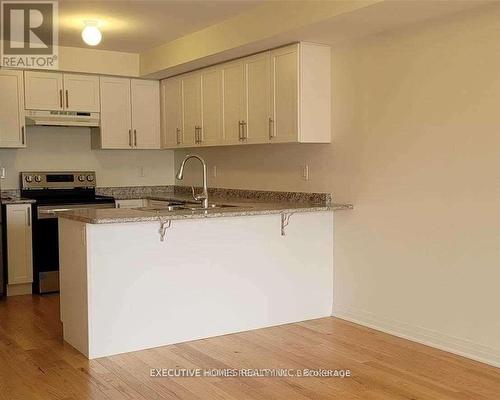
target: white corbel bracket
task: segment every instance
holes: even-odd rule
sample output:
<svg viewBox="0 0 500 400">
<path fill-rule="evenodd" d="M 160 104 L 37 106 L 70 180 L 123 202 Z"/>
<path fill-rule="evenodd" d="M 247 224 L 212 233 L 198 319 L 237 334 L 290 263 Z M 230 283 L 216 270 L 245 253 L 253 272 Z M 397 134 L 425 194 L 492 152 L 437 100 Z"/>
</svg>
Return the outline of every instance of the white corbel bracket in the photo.
<svg viewBox="0 0 500 400">
<path fill-rule="evenodd" d="M 171 220 L 167 219 L 162 219 L 160 216 L 159 219 L 158 217 L 160 224 L 159 232 L 160 236 L 160 240 L 162 243 L 165 239 L 166 231 L 171 225 Z"/>
<path fill-rule="evenodd" d="M 286 234 L 285 228 L 289 225 L 290 219 L 290 217 L 294 214 L 293 212 L 289 213 L 284 212 L 282 213 L 281 214 L 281 236 L 285 236 Z"/>
</svg>

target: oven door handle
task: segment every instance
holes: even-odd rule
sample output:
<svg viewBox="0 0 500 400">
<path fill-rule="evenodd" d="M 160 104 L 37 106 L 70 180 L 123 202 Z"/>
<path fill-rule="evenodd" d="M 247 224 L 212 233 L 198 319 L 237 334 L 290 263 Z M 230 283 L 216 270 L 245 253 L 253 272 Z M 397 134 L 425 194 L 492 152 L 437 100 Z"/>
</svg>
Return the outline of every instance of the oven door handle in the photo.
<svg viewBox="0 0 500 400">
<path fill-rule="evenodd" d="M 57 218 L 56 212 L 61 212 L 74 210 L 75 209 L 65 208 L 54 208 L 50 209 L 39 209 L 37 215 L 38 213 L 38 217 L 37 219 Z"/>
</svg>

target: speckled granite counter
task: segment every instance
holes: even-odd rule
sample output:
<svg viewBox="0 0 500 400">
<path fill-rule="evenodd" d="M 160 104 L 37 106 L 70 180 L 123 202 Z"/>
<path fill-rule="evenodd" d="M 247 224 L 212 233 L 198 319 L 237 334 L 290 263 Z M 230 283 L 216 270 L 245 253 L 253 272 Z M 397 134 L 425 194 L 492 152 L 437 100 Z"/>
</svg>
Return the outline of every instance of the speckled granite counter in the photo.
<svg viewBox="0 0 500 400">
<path fill-rule="evenodd" d="M 201 210 L 195 210 L 183 209 L 172 211 L 163 210 L 157 211 L 134 209 L 86 209 L 60 213 L 59 217 L 75 220 L 86 223 L 98 224 L 141 222 L 163 220 L 196 219 L 226 217 L 233 217 L 287 213 L 332 211 L 352 209 L 352 205 L 332 203 L 330 193 L 311 193 L 277 192 L 223 189 L 209 189 L 210 203 L 229 205 L 230 207 Z M 146 190 L 139 188 L 99 188 L 99 194 L 110 195 L 118 199 L 137 199 L 137 198 L 168 201 L 193 201 L 190 192 L 190 188 L 167 186 L 163 187 L 153 187 Z"/>
<path fill-rule="evenodd" d="M 20 197 L 20 190 L 16 190 L 12 189 L 14 190 L 3 190 L 0 194 L 0 204 L 28 204 L 35 203 L 36 201 L 32 199 L 28 199 Z"/>
</svg>

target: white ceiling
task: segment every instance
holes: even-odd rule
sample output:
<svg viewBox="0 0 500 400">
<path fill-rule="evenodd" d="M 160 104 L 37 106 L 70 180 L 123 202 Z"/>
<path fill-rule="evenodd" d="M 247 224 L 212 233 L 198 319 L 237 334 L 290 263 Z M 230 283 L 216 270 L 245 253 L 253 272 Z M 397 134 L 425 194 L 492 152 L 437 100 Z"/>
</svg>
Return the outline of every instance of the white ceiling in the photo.
<svg viewBox="0 0 500 400">
<path fill-rule="evenodd" d="M 262 0 L 132 0 L 128 1 L 118 0 L 85 1 L 73 0 L 59 0 L 59 44 L 63 46 L 86 47 L 81 38 L 81 33 L 85 20 L 97 20 L 103 33 L 103 40 L 97 49 L 136 53 L 151 48 L 235 16 L 261 4 Z"/>
</svg>

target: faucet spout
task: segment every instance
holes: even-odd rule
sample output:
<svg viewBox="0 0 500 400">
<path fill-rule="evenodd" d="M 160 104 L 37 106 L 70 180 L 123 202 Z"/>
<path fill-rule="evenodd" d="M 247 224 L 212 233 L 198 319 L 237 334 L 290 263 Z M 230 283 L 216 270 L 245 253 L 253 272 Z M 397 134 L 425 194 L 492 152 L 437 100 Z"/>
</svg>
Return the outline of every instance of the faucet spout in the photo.
<svg viewBox="0 0 500 400">
<path fill-rule="evenodd" d="M 203 189 L 202 193 L 196 194 L 193 186 L 192 188 L 191 186 L 193 199 L 197 201 L 201 201 L 203 208 L 208 209 L 209 207 L 208 195 L 207 180 L 207 170 L 206 163 L 203 158 L 197 155 L 187 155 L 182 162 L 180 167 L 175 177 L 179 180 L 183 179 L 184 170 L 186 162 L 190 159 L 195 159 L 199 160 L 202 165 L 203 169 Z"/>
</svg>

